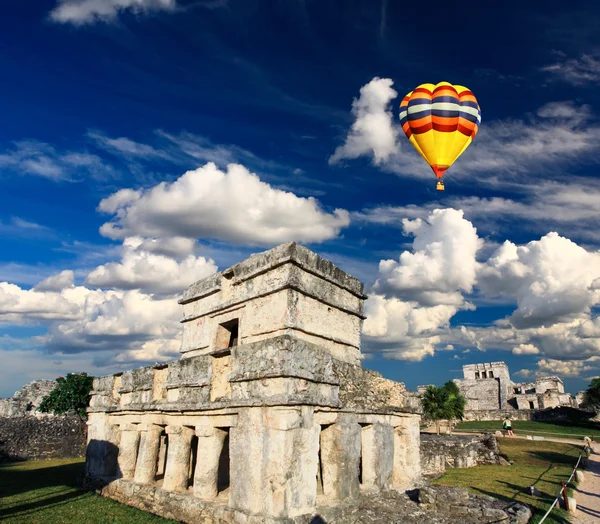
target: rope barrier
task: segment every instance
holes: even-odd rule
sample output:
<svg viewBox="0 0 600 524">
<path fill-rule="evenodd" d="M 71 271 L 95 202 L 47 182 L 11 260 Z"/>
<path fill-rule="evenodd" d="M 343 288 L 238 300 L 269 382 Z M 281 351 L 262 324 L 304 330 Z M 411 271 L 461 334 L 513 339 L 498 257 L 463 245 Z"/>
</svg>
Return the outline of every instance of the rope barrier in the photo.
<svg viewBox="0 0 600 524">
<path fill-rule="evenodd" d="M 565 501 L 565 504 L 568 510 L 568 499 L 566 491 L 567 486 L 568 486 L 576 472 L 583 456 L 580 454 L 577 462 L 575 467 L 572 472 L 571 475 L 566 483 L 562 483 L 561 488 L 554 501 L 546 513 L 539 522 L 538 524 L 542 524 L 554 508 L 560 499 L 561 493 Z"/>
</svg>

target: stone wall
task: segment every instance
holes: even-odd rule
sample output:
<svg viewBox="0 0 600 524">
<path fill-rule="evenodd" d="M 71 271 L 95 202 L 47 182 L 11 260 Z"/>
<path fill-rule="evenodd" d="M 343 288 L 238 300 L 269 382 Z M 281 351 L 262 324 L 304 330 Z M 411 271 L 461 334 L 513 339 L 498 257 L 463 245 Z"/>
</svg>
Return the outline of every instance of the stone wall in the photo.
<svg viewBox="0 0 600 524">
<path fill-rule="evenodd" d="M 22 417 L 28 415 L 32 415 L 37 416 L 41 415 L 36 410 L 43 398 L 53 390 L 57 383 L 53 380 L 36 380 L 25 386 L 14 394 L 12 398 L 6 398 L 0 399 L 0 417 Z"/>
<path fill-rule="evenodd" d="M 483 438 L 475 436 L 421 434 L 421 470 L 423 476 L 432 477 L 437 477 L 443 474 L 447 468 L 468 468 L 484 464 L 500 464 L 500 459 L 497 441 L 493 435 Z"/>
<path fill-rule="evenodd" d="M 0 461 L 7 461 L 36 459 L 81 457 L 85 455 L 86 443 L 86 425 L 78 416 L 57 416 L 40 418 L 29 416 L 24 417 L 0 418 Z"/>
<path fill-rule="evenodd" d="M 482 421 L 503 420 L 506 416 L 512 420 L 533 420 L 535 411 L 531 410 L 518 410 L 514 409 L 510 410 L 503 410 L 495 409 L 493 410 L 466 410 L 465 413 L 464 420 L 469 421 Z"/>
<path fill-rule="evenodd" d="M 498 379 L 468 379 L 456 381 L 459 388 L 466 400 L 466 410 L 492 410 L 500 408 L 500 385 Z"/>
</svg>

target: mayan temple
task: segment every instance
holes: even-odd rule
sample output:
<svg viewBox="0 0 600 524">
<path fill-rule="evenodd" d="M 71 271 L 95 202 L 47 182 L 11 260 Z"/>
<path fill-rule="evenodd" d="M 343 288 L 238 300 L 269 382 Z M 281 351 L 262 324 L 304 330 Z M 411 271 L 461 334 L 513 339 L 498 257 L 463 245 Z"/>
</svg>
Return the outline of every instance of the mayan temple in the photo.
<svg viewBox="0 0 600 524">
<path fill-rule="evenodd" d="M 361 368 L 360 341 L 365 297 L 362 283 L 302 246 L 290 242 L 254 256 L 189 287 L 181 299 L 183 331 L 181 359 L 95 379 L 89 411 L 86 481 L 106 497 L 162 516 L 186 522 L 222 523 L 260 523 L 308 522 L 322 511 L 364 493 L 391 489 L 403 491 L 420 483 L 419 416 L 410 409 L 404 386 Z"/>
</svg>

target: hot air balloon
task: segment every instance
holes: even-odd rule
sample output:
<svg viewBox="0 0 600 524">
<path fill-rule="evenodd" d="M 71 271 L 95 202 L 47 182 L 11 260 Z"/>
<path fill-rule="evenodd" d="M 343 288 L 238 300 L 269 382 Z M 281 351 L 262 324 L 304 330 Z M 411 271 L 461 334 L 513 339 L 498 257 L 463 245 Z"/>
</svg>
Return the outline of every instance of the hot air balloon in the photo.
<svg viewBox="0 0 600 524">
<path fill-rule="evenodd" d="M 443 176 L 447 170 L 472 142 L 476 135 L 481 121 L 481 112 L 475 96 L 468 88 L 446 82 L 436 84 L 422 84 L 405 96 L 400 105 L 400 119 L 403 130 L 411 143 L 430 166 L 438 178 L 436 190 L 444 191 Z"/>
</svg>

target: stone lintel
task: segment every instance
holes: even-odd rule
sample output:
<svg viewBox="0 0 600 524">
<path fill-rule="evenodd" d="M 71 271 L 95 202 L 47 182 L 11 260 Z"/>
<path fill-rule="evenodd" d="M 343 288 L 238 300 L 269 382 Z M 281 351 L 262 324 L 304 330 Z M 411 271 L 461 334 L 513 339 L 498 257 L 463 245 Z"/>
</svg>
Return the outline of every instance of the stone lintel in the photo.
<svg viewBox="0 0 600 524">
<path fill-rule="evenodd" d="M 302 378 L 315 382 L 337 385 L 340 383 L 333 370 L 333 359 L 330 355 L 317 345 L 288 335 L 282 335 L 276 337 L 232 348 L 232 370 L 229 378 L 229 382 L 240 382 L 265 378 L 286 377 Z"/>
</svg>

